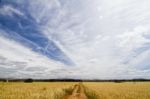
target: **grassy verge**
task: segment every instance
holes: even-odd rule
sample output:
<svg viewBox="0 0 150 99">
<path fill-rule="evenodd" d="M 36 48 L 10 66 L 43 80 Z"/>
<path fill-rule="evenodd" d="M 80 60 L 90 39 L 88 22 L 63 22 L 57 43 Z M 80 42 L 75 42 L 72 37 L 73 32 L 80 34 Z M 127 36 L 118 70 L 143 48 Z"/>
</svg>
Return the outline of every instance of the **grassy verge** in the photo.
<svg viewBox="0 0 150 99">
<path fill-rule="evenodd" d="M 93 90 L 92 90 L 85 86 L 83 86 L 85 91 L 85 95 L 86 95 L 88 99 L 100 99 L 99 95 Z"/>
<path fill-rule="evenodd" d="M 71 95 L 73 90 L 73 87 L 69 87 L 67 88 L 63 88 L 61 89 L 63 90 L 54 92 L 54 99 L 64 99 L 62 98 L 68 95 Z"/>
</svg>

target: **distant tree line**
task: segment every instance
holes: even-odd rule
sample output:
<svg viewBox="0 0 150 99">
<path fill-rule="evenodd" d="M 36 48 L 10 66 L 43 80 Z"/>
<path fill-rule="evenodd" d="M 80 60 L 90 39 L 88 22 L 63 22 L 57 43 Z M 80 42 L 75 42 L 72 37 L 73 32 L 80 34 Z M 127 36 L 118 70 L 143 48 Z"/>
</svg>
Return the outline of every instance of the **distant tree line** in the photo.
<svg viewBox="0 0 150 99">
<path fill-rule="evenodd" d="M 23 82 L 27 83 L 36 82 L 113 82 L 117 83 L 128 82 L 146 82 L 150 81 L 150 79 L 145 79 L 141 78 L 137 79 L 105 79 L 107 80 L 101 79 L 91 79 L 93 80 L 89 79 L 34 79 L 30 78 L 24 79 L 9 79 L 11 78 L 8 79 L 4 78 L 0 78 L 0 81 L 5 82 Z"/>
</svg>

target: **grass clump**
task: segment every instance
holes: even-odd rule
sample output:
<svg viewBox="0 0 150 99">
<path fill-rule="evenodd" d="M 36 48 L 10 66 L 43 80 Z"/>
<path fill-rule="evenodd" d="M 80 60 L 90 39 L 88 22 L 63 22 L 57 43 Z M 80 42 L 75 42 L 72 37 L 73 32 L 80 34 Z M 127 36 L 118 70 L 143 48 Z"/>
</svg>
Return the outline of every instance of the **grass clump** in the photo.
<svg viewBox="0 0 150 99">
<path fill-rule="evenodd" d="M 54 95 L 54 99 L 64 99 L 62 98 L 68 95 L 72 94 L 73 88 L 72 87 L 68 87 L 66 88 L 62 88 L 62 90 L 60 91 L 55 91 Z"/>
<path fill-rule="evenodd" d="M 67 88 L 62 89 L 65 94 L 68 95 L 72 94 L 73 88 L 71 87 Z"/>
<path fill-rule="evenodd" d="M 90 89 L 84 86 L 85 95 L 86 95 L 88 99 L 100 99 L 99 95 L 93 90 Z"/>
</svg>

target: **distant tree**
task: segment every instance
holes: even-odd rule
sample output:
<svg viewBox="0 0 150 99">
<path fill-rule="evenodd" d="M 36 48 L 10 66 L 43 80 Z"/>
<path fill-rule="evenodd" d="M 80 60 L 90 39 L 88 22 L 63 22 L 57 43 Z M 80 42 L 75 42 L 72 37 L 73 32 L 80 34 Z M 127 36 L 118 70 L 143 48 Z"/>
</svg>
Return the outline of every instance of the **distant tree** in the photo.
<svg viewBox="0 0 150 99">
<path fill-rule="evenodd" d="M 29 78 L 30 79 L 26 79 L 24 82 L 28 83 L 32 83 L 33 81 L 33 79 Z"/>
<path fill-rule="evenodd" d="M 124 81 L 118 80 L 114 80 L 115 83 L 122 83 Z"/>
</svg>

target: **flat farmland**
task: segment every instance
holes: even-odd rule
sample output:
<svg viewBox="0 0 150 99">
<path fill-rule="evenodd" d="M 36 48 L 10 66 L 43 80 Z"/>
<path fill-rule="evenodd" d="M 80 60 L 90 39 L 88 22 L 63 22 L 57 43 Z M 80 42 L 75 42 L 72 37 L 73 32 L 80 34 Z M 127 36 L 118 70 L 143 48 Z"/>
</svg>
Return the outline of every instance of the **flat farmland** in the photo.
<svg viewBox="0 0 150 99">
<path fill-rule="evenodd" d="M 100 98 L 101 99 L 150 99 L 150 82 L 131 82 L 115 83 L 111 83 L 107 82 L 101 83 L 96 83 L 92 82 L 90 83 L 84 83 L 85 86 L 89 86 L 87 87 L 92 90 L 98 94 Z"/>
<path fill-rule="evenodd" d="M 0 82 L 0 99 L 82 99 L 84 96 L 84 99 L 150 99 L 150 82 L 125 82 L 121 83 L 105 82 L 84 82 L 80 83 L 76 82 L 35 82 L 31 83 L 17 82 Z"/>
</svg>

